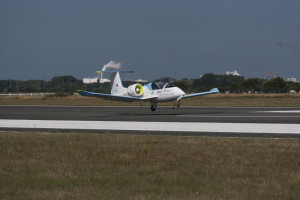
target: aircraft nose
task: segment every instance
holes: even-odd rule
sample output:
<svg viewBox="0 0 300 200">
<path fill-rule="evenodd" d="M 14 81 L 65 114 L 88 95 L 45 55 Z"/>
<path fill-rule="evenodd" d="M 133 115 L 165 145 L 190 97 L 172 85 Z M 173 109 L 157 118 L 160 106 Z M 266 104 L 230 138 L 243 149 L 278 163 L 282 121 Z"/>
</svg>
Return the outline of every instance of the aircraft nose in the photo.
<svg viewBox="0 0 300 200">
<path fill-rule="evenodd" d="M 185 95 L 185 91 L 184 93 L 182 89 L 179 89 L 180 95 L 182 95 L 180 96 Z"/>
</svg>

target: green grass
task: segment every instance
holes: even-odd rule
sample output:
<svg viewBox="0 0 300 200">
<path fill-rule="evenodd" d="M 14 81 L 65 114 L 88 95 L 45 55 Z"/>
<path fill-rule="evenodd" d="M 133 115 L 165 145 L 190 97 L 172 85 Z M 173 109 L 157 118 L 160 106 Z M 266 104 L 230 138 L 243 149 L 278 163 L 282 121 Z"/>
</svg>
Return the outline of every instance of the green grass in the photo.
<svg viewBox="0 0 300 200">
<path fill-rule="evenodd" d="M 300 195 L 300 139 L 277 139 L 235 138 L 200 137 L 159 136 L 149 135 L 107 135 L 72 133 L 60 133 L 50 134 L 36 133 L 0 132 L 0 199 L 297 199 Z"/>
<path fill-rule="evenodd" d="M 258 107 L 300 107 L 300 94 L 218 94 L 214 95 L 211 95 L 192 98 L 182 100 L 182 106 L 233 106 Z M 14 97 L 0 96 L 0 105 L 44 105 L 63 106 L 67 105 L 72 106 L 139 106 L 140 104 L 135 102 L 136 103 L 119 102 L 100 99 L 98 98 L 84 97 L 77 95 L 62 97 L 52 96 L 20 96 Z M 166 103 L 159 103 L 159 105 L 169 106 L 173 106 L 173 102 Z M 151 104 L 149 102 L 145 102 L 141 104 L 145 106 L 149 106 Z"/>
</svg>

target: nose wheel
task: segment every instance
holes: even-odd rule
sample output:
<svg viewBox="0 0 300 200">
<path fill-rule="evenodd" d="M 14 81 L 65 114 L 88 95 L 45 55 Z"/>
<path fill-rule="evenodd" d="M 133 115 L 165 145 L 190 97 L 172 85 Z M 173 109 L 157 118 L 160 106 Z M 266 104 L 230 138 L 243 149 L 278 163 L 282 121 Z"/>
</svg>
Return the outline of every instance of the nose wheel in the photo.
<svg viewBox="0 0 300 200">
<path fill-rule="evenodd" d="M 178 109 L 181 105 L 181 101 L 178 101 L 176 106 L 177 106 Z M 173 111 L 175 108 L 175 101 L 173 101 L 174 106 L 173 104 Z"/>
<path fill-rule="evenodd" d="M 177 105 L 178 109 L 181 105 L 181 101 L 178 101 Z"/>
<path fill-rule="evenodd" d="M 152 103 L 150 109 L 152 110 L 150 111 L 155 111 L 157 107 L 157 104 L 156 103 Z"/>
</svg>

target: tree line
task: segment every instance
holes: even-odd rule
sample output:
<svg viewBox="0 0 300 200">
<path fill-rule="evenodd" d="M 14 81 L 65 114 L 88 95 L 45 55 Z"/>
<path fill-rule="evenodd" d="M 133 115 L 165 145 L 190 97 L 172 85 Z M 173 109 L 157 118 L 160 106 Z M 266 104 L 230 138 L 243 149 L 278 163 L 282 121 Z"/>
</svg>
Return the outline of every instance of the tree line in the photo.
<svg viewBox="0 0 300 200">
<path fill-rule="evenodd" d="M 208 73 L 203 75 L 200 79 L 189 79 L 185 78 L 180 80 L 175 80 L 170 77 L 164 77 L 159 79 L 155 79 L 154 82 L 160 81 L 165 82 L 170 82 L 184 90 L 187 93 L 208 91 L 213 88 L 218 88 L 222 93 L 226 92 L 235 93 L 253 92 L 264 93 L 285 93 L 292 90 L 299 92 L 300 88 L 300 83 L 296 82 L 288 82 L 279 77 L 270 80 L 266 80 L 257 78 L 250 78 L 246 79 L 242 76 L 238 76 Z M 15 80 L 0 80 L 0 92 L 3 93 L 36 92 L 73 93 L 79 90 L 86 90 L 94 92 L 110 93 L 110 83 L 102 83 L 84 84 L 82 80 L 69 75 L 70 76 L 61 76 L 53 77 L 50 81 L 38 80 L 29 80 L 25 81 Z M 131 81 L 123 81 L 123 85 L 126 87 L 136 82 Z"/>
<path fill-rule="evenodd" d="M 247 92 L 255 93 L 253 92 L 262 93 L 286 93 L 292 90 L 299 92 L 300 90 L 300 82 L 289 82 L 285 81 L 280 76 L 274 79 L 268 80 L 257 78 L 250 78 L 246 79 L 242 76 L 227 75 L 223 74 L 219 74 L 207 73 L 209 74 L 204 74 L 201 78 L 197 79 L 189 79 L 173 80 L 173 78 L 166 77 L 159 79 L 154 80 L 156 81 L 173 82 L 173 84 L 181 88 L 187 92 L 202 92 L 207 91 L 213 88 L 217 88 L 223 93 L 227 92 L 234 93 L 243 93 Z"/>
</svg>

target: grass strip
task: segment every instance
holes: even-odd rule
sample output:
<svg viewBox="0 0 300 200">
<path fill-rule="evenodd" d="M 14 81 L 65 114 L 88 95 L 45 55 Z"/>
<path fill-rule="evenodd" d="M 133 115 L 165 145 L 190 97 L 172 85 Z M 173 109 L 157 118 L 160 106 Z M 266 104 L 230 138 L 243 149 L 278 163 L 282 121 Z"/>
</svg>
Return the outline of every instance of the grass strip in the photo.
<svg viewBox="0 0 300 200">
<path fill-rule="evenodd" d="M 300 139 L 227 138 L 207 137 L 182 137 L 174 136 L 93 134 L 71 133 L 56 133 L 52 134 L 23 132 L 0 132 L 0 193 L 1 199 L 297 199 L 300 195 Z"/>
<path fill-rule="evenodd" d="M 236 107 L 240 106 L 247 107 L 300 107 L 300 94 L 219 94 L 215 95 L 211 95 L 192 98 L 182 100 L 182 106 L 231 106 Z M 84 97 L 77 95 L 67 96 L 62 97 L 52 96 L 16 96 L 12 97 L 4 96 L 0 96 L 0 105 L 42 105 L 65 106 L 140 106 L 140 103 L 136 102 L 130 103 L 105 100 L 97 98 Z M 166 103 L 159 103 L 159 105 L 169 106 L 173 106 L 173 102 Z M 141 104 L 144 106 L 150 106 L 149 102 L 145 102 Z"/>
</svg>

